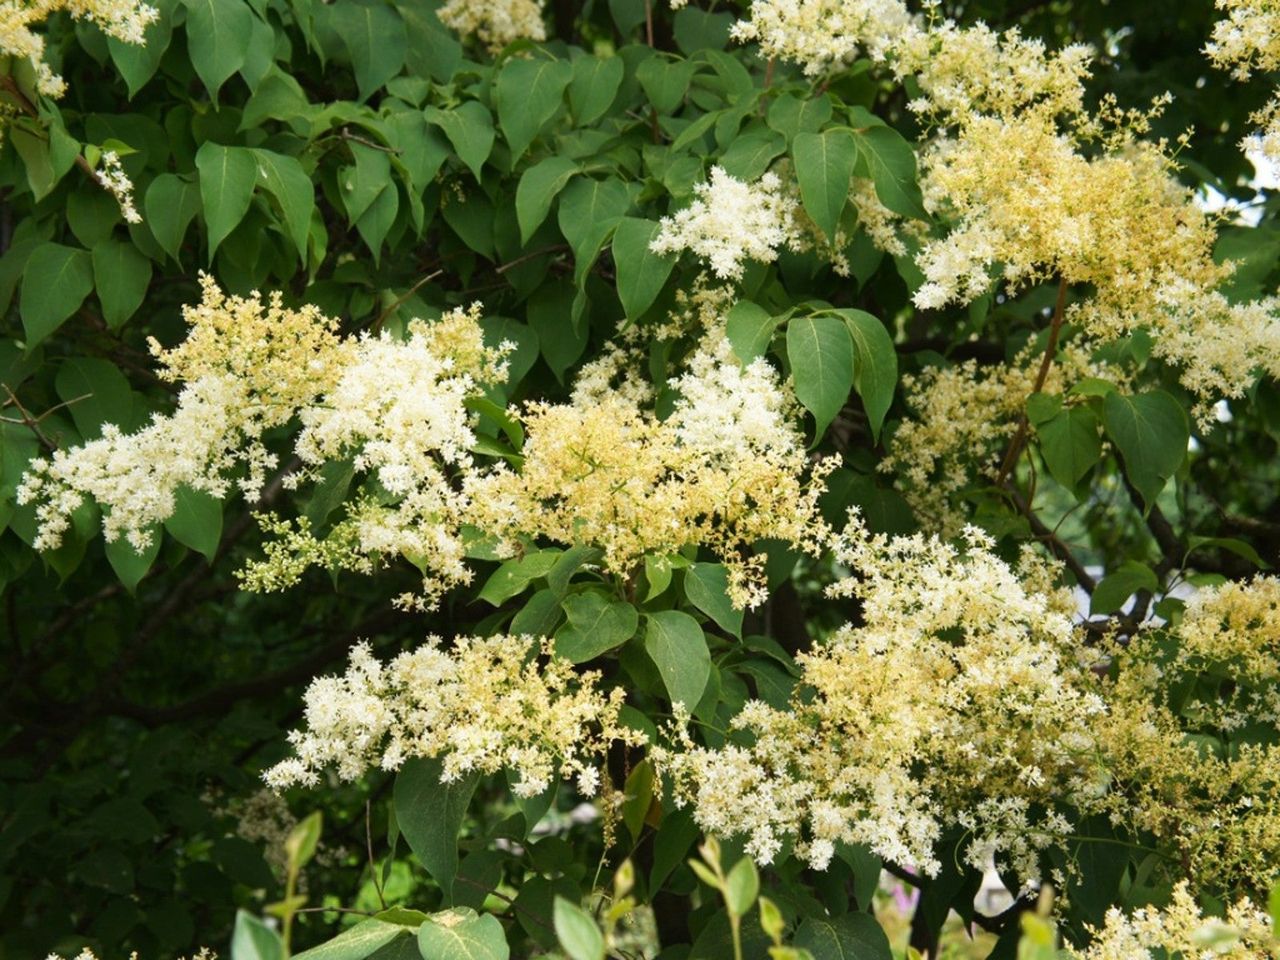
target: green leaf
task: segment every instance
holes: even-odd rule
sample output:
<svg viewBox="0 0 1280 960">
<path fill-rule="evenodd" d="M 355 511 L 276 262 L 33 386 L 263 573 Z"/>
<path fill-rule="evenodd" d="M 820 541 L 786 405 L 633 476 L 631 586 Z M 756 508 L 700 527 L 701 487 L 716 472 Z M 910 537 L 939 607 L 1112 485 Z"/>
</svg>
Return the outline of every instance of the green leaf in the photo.
<svg viewBox="0 0 1280 960">
<path fill-rule="evenodd" d="M 588 332 L 585 325 L 574 324 L 572 313 L 575 289 L 567 281 L 556 283 L 546 283 L 539 287 L 530 298 L 528 305 L 529 322 L 537 336 L 540 352 L 559 382 L 563 382 L 565 372 L 581 355 L 587 344 Z"/>
<path fill-rule="evenodd" d="M 8 135 L 17 153 L 22 159 L 27 175 L 27 181 L 33 196 L 38 201 L 47 196 L 61 178 L 55 171 L 51 155 L 49 138 L 38 126 L 35 120 L 22 119 L 8 123 Z"/>
<path fill-rule="evenodd" d="M 636 77 L 653 107 L 661 115 L 673 113 L 682 102 L 691 80 L 698 68 L 697 64 L 687 60 L 672 60 L 659 55 L 654 55 L 643 61 L 636 70 Z"/>
<path fill-rule="evenodd" d="M 638 615 L 632 604 L 622 601 L 610 601 L 595 590 L 570 595 L 564 599 L 563 606 L 568 622 L 557 631 L 555 638 L 555 653 L 574 663 L 586 662 L 624 643 L 633 636 L 638 625 Z"/>
<path fill-rule="evenodd" d="M 217 101 L 219 91 L 224 82 L 244 65 L 248 50 L 247 41 L 253 29 L 254 16 L 248 3 L 243 0 L 182 0 L 187 9 L 186 32 L 191 63 L 213 100 Z"/>
<path fill-rule="evenodd" d="M 726 334 L 735 353 L 742 363 L 746 364 L 766 354 L 779 320 L 762 307 L 750 301 L 740 299 L 731 307 L 726 316 Z"/>
<path fill-rule="evenodd" d="M 560 556 L 560 550 L 546 550 L 533 552 L 521 557 L 506 561 L 490 577 L 478 594 L 478 598 L 497 606 L 520 593 L 535 579 L 546 576 Z"/>
<path fill-rule="evenodd" d="M 848 197 L 856 162 L 860 155 L 851 134 L 845 130 L 828 130 L 821 133 L 798 133 L 793 140 L 792 153 L 804 208 L 814 222 L 833 242 L 841 214 Z"/>
<path fill-rule="evenodd" d="M 145 31 L 145 42 L 141 44 L 127 43 L 112 37 L 107 37 L 107 47 L 116 68 L 125 81 L 130 100 L 155 73 L 171 41 L 173 12 L 176 5 L 175 0 L 157 0 L 149 5 L 158 8 L 159 16 Z"/>
<path fill-rule="evenodd" d="M 1093 593 L 1090 602 L 1090 615 L 1106 615 L 1118 611 L 1131 596 L 1140 590 L 1155 592 L 1159 586 L 1156 576 L 1152 570 L 1144 564 L 1134 561 L 1127 561 L 1100 581 Z"/>
<path fill-rule="evenodd" d="M 142 303 L 151 279 L 152 271 L 151 263 L 133 244 L 110 240 L 105 240 L 95 245 L 91 253 L 95 279 L 95 287 L 103 312 L 103 317 L 110 328 L 116 329 L 128 320 Z"/>
<path fill-rule="evenodd" d="M 341 168 L 338 178 L 343 205 L 350 223 L 355 224 L 374 204 L 387 189 L 395 190 L 391 180 L 391 164 L 388 152 L 353 142 L 350 147 L 354 165 Z"/>
<path fill-rule="evenodd" d="M 646 758 L 632 768 L 625 781 L 623 791 L 624 798 L 621 809 L 623 823 L 631 836 L 633 845 L 638 842 L 654 799 L 655 774 L 652 763 Z"/>
<path fill-rule="evenodd" d="M 175 508 L 173 514 L 164 522 L 165 529 L 175 540 L 206 557 L 210 564 L 214 562 L 221 537 L 223 517 L 222 503 L 210 494 L 183 486 L 175 492 Z"/>
<path fill-rule="evenodd" d="M 278 202 L 284 221 L 301 261 L 305 263 L 307 240 L 315 204 L 314 190 L 311 179 L 304 171 L 297 159 L 264 149 L 254 149 L 253 155 L 257 162 L 257 180 Z"/>
<path fill-rule="evenodd" d="M 656 665 L 673 704 L 681 702 L 690 713 L 698 704 L 706 687 L 710 674 L 710 658 L 705 637 L 701 628 L 693 617 L 680 611 L 663 611 L 646 615 L 647 624 L 644 641 L 645 650 Z"/>
<path fill-rule="evenodd" d="M 549 588 L 544 588 L 535 592 L 521 609 L 512 619 L 510 631 L 513 635 L 526 635 L 540 637 L 545 637 L 553 634 L 562 617 L 561 600 L 555 591 Z"/>
<path fill-rule="evenodd" d="M 58 396 L 68 408 L 77 428 L 85 439 L 93 439 L 100 436 L 103 423 L 114 424 L 127 431 L 134 425 L 135 407 L 133 392 L 128 381 L 116 365 L 105 359 L 73 356 L 65 360 L 59 368 L 55 383 Z"/>
<path fill-rule="evenodd" d="M 815 960 L 891 960 L 892 952 L 886 935 L 872 914 L 860 912 L 851 912 L 833 920 L 817 917 L 808 917 L 798 927 L 793 941 L 795 946 L 809 951 Z"/>
<path fill-rule="evenodd" d="M 917 181 L 915 153 L 910 143 L 895 130 L 887 126 L 878 125 L 854 132 L 857 153 L 856 174 L 874 181 L 877 197 L 888 209 L 903 216 L 923 220 L 927 218 Z"/>
<path fill-rule="evenodd" d="M 159 529 L 153 529 L 150 544 L 140 552 L 122 536 L 113 541 L 105 543 L 104 550 L 110 564 L 119 579 L 131 595 L 135 592 L 137 585 L 150 569 L 158 555 L 163 535 Z"/>
<path fill-rule="evenodd" d="M 436 758 L 414 758 L 407 761 L 396 776 L 393 801 L 398 826 L 413 852 L 442 890 L 447 903 L 451 901 L 454 881 L 458 866 L 457 839 L 469 804 L 479 779 L 479 774 L 473 771 L 450 783 L 442 783 L 443 762 Z"/>
<path fill-rule="evenodd" d="M 837 312 L 844 318 L 855 349 L 854 387 L 863 401 L 874 439 L 878 442 L 881 427 L 892 401 L 898 378 L 897 354 L 892 340 L 882 322 L 869 313 L 853 309 L 843 309 Z"/>
<path fill-rule="evenodd" d="M 277 69 L 265 77 L 245 104 L 239 127 L 241 131 L 253 129 L 262 126 L 269 118 L 288 123 L 298 132 L 303 133 L 310 127 L 310 119 L 319 109 L 310 103 L 305 92 L 295 78 Z"/>
<path fill-rule="evenodd" d="M 416 190 L 420 193 L 435 177 L 450 152 L 450 146 L 439 130 L 428 125 L 422 113 L 418 111 L 405 110 L 393 114 L 386 118 L 384 126 L 393 147 L 401 152 L 396 160 L 403 166 Z"/>
<path fill-rule="evenodd" d="M 747 182 L 754 181 L 767 171 L 772 162 L 786 151 L 786 138 L 773 131 L 765 130 L 760 132 L 750 133 L 737 137 L 719 159 L 719 164 L 729 175 Z"/>
<path fill-rule="evenodd" d="M 365 960 L 381 948 L 402 937 L 408 937 L 412 935 L 409 926 L 376 918 L 370 918 L 361 921 L 325 943 L 294 955 L 293 960 Z"/>
<path fill-rule="evenodd" d="M 418 930 L 418 942 L 422 957 L 432 960 L 508 960 L 510 954 L 502 924 L 492 915 L 479 916 L 467 908 L 458 908 L 431 915 Z"/>
<path fill-rule="evenodd" d="M 699 610 L 708 616 L 719 626 L 733 636 L 741 638 L 745 611 L 734 608 L 728 596 L 728 575 L 723 563 L 692 563 L 685 573 L 684 588 L 688 600 Z"/>
<path fill-rule="evenodd" d="M 654 302 L 675 266 L 675 257 L 657 255 L 650 250 L 650 244 L 660 230 L 659 224 L 654 221 L 629 217 L 625 217 L 617 224 L 612 243 L 612 250 L 616 271 L 618 293 L 627 318 L 634 319 L 642 315 Z"/>
<path fill-rule="evenodd" d="M 237 910 L 230 952 L 231 960 L 285 960 L 286 951 L 278 933 L 262 921 L 243 910 Z"/>
<path fill-rule="evenodd" d="M 28 351 L 50 335 L 79 308 L 93 287 L 93 269 L 91 257 L 87 251 L 54 243 L 43 243 L 32 251 L 23 270 L 19 308 L 27 338 Z"/>
<path fill-rule="evenodd" d="M 522 244 L 527 243 L 549 213 L 552 202 L 572 176 L 580 170 L 577 163 L 565 157 L 553 155 L 529 167 L 522 175 L 516 190 L 515 203 Z"/>
<path fill-rule="evenodd" d="M 195 161 L 199 176 L 200 191 L 208 235 L 208 257 L 210 263 L 219 245 L 243 219 L 249 208 L 257 176 L 258 165 L 252 150 L 242 147 L 225 147 L 212 142 L 205 142 L 196 153 Z"/>
<path fill-rule="evenodd" d="M 356 223 L 357 231 L 373 255 L 375 264 L 379 262 L 382 243 L 395 221 L 399 206 L 399 192 L 394 183 L 390 181 L 378 194 L 374 201 Z"/>
<path fill-rule="evenodd" d="M 1062 410 L 1043 422 L 1037 422 L 1036 431 L 1040 441 L 1040 449 L 1050 473 L 1059 482 L 1071 490 L 1101 458 L 1101 445 L 1096 414 L 1088 406 L 1074 406 Z"/>
<path fill-rule="evenodd" d="M 499 73 L 495 86 L 496 107 L 499 125 L 510 148 L 513 162 L 519 159 L 541 130 L 555 115 L 563 103 L 565 91 L 572 79 L 574 68 L 565 60 L 557 59 L 513 57 L 507 60 Z"/>
<path fill-rule="evenodd" d="M 582 56 L 573 62 L 573 75 L 568 91 L 570 107 L 575 121 L 579 126 L 590 124 L 602 117 L 613 103 L 624 77 L 625 65 L 621 57 Z"/>
<path fill-rule="evenodd" d="M 595 260 L 604 241 L 620 221 L 631 205 L 631 196 L 625 185 L 618 179 L 597 180 L 583 177 L 573 181 L 565 190 L 559 202 L 558 221 L 561 231 L 573 249 L 575 260 L 575 282 L 580 288 L 587 272 Z"/>
<path fill-rule="evenodd" d="M 795 386 L 796 396 L 802 405 L 813 414 L 816 424 L 815 441 L 821 437 L 832 420 L 844 405 L 854 384 L 854 346 L 847 323 L 835 316 L 821 315 L 813 317 L 797 317 L 789 322 L 786 337 L 787 353 Z"/>
<path fill-rule="evenodd" d="M 1025 405 L 1027 417 L 1032 424 L 1038 425 L 1055 417 L 1063 408 L 1063 402 L 1061 397 L 1055 394 L 1051 395 L 1039 392 L 1031 394 L 1027 399 Z"/>
<path fill-rule="evenodd" d="M 883 867 L 882 859 L 863 844 L 846 844 L 842 843 L 837 845 L 837 854 L 849 867 L 853 875 L 853 890 L 857 906 L 864 910 L 870 910 L 873 902 L 873 898 L 878 889 Z"/>
<path fill-rule="evenodd" d="M 571 960 L 602 960 L 605 956 L 605 945 L 603 936 L 594 918 L 579 906 L 558 895 L 554 902 L 554 926 L 559 943 Z"/>
<path fill-rule="evenodd" d="M 347 0 L 333 5 L 332 12 L 334 24 L 350 54 L 362 102 L 399 72 L 404 65 L 408 46 L 408 37 L 404 21 L 395 8 L 379 0 Z"/>
<path fill-rule="evenodd" d="M 1123 456 L 1125 472 L 1149 509 L 1153 505 L 1168 479 L 1174 474 L 1186 456 L 1190 430 L 1186 414 L 1176 399 L 1165 391 L 1158 390 L 1127 397 L 1117 392 L 1107 394 L 1103 403 L 1103 419 L 1106 431 Z"/>
<path fill-rule="evenodd" d="M 292 869 L 299 869 L 306 865 L 313 857 L 319 844 L 323 826 L 323 817 L 321 811 L 315 811 L 294 826 L 285 840 L 284 846 Z"/>
<path fill-rule="evenodd" d="M 832 100 L 826 95 L 817 98 L 801 97 L 791 94 L 782 94 L 770 104 L 766 117 L 768 126 L 784 135 L 790 143 L 800 133 L 817 134 L 832 117 Z"/>
<path fill-rule="evenodd" d="M 144 198 L 144 207 L 147 223 L 160 246 L 176 262 L 179 258 L 179 251 L 188 226 L 192 220 L 201 210 L 200 190 L 198 185 L 174 174 L 164 173 L 155 178 L 148 188 Z"/>
<path fill-rule="evenodd" d="M 479 182 L 483 164 L 489 157 L 495 138 L 495 133 L 489 111 L 477 101 L 468 101 L 458 107 L 447 111 L 431 106 L 426 111 L 427 120 L 440 128 L 453 146 L 458 156 Z"/>
<path fill-rule="evenodd" d="M 1187 538 L 1187 555 L 1204 548 L 1215 548 L 1227 550 L 1245 559 L 1256 566 L 1269 570 L 1270 564 L 1263 560 L 1254 547 L 1245 542 L 1235 538 L 1223 537 L 1209 537 L 1192 535 Z"/>
<path fill-rule="evenodd" d="M 727 876 L 724 893 L 726 905 L 730 912 L 740 917 L 745 915 L 754 903 L 759 893 L 760 882 L 756 867 L 750 858 L 744 857 L 736 863 Z"/>
</svg>

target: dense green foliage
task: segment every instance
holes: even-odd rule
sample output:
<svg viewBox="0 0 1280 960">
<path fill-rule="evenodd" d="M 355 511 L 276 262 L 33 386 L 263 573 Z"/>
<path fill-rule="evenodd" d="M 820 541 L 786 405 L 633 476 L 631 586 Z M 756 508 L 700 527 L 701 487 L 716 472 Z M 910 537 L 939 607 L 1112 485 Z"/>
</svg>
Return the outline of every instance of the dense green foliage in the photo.
<svg viewBox="0 0 1280 960">
<path fill-rule="evenodd" d="M 135 429 L 173 406 L 175 387 L 154 376 L 147 338 L 172 347 L 186 335 L 180 307 L 198 301 L 200 270 L 233 294 L 277 290 L 340 320 L 342 332 L 403 330 L 408 321 L 481 300 L 489 342 L 513 341 L 508 378 L 480 410 L 481 455 L 517 460 L 524 433 L 504 412 L 527 400 L 564 400 L 574 373 L 626 324 L 660 324 L 704 268 L 693 258 L 651 253 L 661 218 L 687 204 L 714 164 L 745 181 L 789 160 L 808 215 L 829 238 L 846 229 L 852 277 L 839 278 L 817 253 L 783 253 L 775 264 L 748 263 L 726 331 L 741 359 L 764 355 L 792 377 L 814 453 L 839 456 L 821 510 L 835 524 L 856 504 L 874 533 L 933 532 L 878 466 L 908 409 L 900 378 L 948 362 L 1003 363 L 1045 331 L 1057 284 L 940 311 L 915 309 L 916 265 L 877 250 L 847 201 L 851 176 L 869 178 L 886 208 L 908 218 L 922 211 L 913 144 L 922 133 L 901 88 L 864 63 L 818 81 L 728 40 L 733 4 L 671 10 L 639 0 L 550 3 L 548 42 L 519 41 L 494 56 L 441 26 L 431 0 L 163 0 L 142 48 L 107 39 L 93 25 L 55 18 L 47 26 L 48 55 L 69 86 L 58 102 L 36 96 L 20 60 L 2 68 L 0 95 L 16 112 L 0 148 L 0 636 L 0 959 L 95 946 L 104 960 L 136 949 L 144 959 L 228 944 L 240 908 L 235 959 L 277 955 L 248 945 L 260 916 L 295 892 L 277 834 L 243 836 L 263 769 L 284 757 L 304 683 L 339 668 L 352 642 L 367 638 L 384 658 L 433 634 L 555 633 L 558 652 L 629 688 L 634 725 L 653 731 L 679 700 L 716 728 L 754 696 L 782 706 L 798 674 L 793 657 L 858 613 L 857 601 L 822 599 L 834 566 L 780 548 L 770 551 L 768 600 L 746 614 L 728 604 L 724 567 L 705 551 L 648 558 L 619 597 L 586 568 L 599 556 L 555 543 L 507 563 L 476 550 L 473 582 L 424 614 L 391 608 L 421 578 L 407 562 L 370 577 L 313 571 L 285 594 L 242 593 L 234 573 L 262 550 L 253 504 L 186 491 L 147 551 L 102 539 L 97 507 L 86 502 L 58 550 L 37 553 L 35 508 L 14 496 L 30 458 L 100 436 L 104 422 Z M 696 944 L 689 957 L 724 957 L 758 883 L 785 915 L 788 941 L 818 957 L 887 958 L 888 942 L 866 915 L 882 864 L 865 849 L 845 848 L 824 873 L 785 855 L 757 875 L 728 873 L 723 900 L 687 864 L 701 836 L 689 813 L 664 804 L 642 750 L 617 748 L 609 772 L 628 800 L 606 819 L 574 819 L 571 787 L 518 801 L 501 775 L 440 784 L 437 761 L 413 759 L 400 771 L 286 795 L 294 817 L 323 813 L 319 855 L 302 854 L 305 903 L 361 910 L 470 908 L 468 953 L 432 943 L 447 927 L 402 910 L 337 957 L 483 957 L 526 956 L 561 943 L 572 958 L 600 957 L 597 927 L 571 911 L 598 887 L 654 905 L 662 945 Z M 1244 579 L 1280 557 L 1280 388 L 1261 378 L 1210 432 L 1189 416 L 1194 400 L 1138 333 L 1111 346 L 1133 369 L 1124 391 L 1086 383 L 1087 403 L 1037 393 L 1026 406 L 1027 455 L 1008 486 L 975 477 L 962 501 L 1010 558 L 1024 542 L 1041 543 L 1068 563 L 1098 623 L 1129 629 L 1148 612 L 1175 614 L 1172 586 Z M 1232 286 L 1241 297 L 1274 289 L 1280 262 L 1275 196 L 1255 190 L 1239 143 L 1268 86 L 1231 84 L 1201 53 L 1216 16 L 1211 3 L 973 1 L 944 4 L 947 15 L 1101 51 L 1090 92 L 1140 106 L 1167 89 L 1176 96 L 1157 133 L 1191 131 L 1180 176 L 1254 207 L 1258 226 L 1224 228 L 1219 253 L 1245 261 Z M 1164 900 L 1175 880 L 1139 842 L 1097 821 L 1071 849 L 1085 865 L 1062 923 L 1076 938 L 1108 908 Z M 940 845 L 941 873 L 923 884 L 911 942 L 932 951 L 949 909 L 970 921 L 981 874 L 956 855 L 957 834 Z M 325 525 L 353 484 L 350 466 L 337 463 L 296 499 L 273 478 L 262 502 Z M 143 220 L 125 224 L 116 201 L 87 173 L 100 148 L 117 150 Z M 326 941 L 360 917 L 315 911 L 291 919 L 296 950 Z M 664 386 L 683 346 L 652 340 L 648 376 Z M 1018 908 L 982 923 L 998 935 L 1000 956 L 1014 956 Z M 770 944 L 753 908 L 741 925 L 749 957 Z M 722 838 L 725 872 L 740 860 L 743 839 Z M 530 831 L 549 809 L 557 830 L 530 842 Z M 629 858 L 631 883 L 612 875 Z"/>
</svg>

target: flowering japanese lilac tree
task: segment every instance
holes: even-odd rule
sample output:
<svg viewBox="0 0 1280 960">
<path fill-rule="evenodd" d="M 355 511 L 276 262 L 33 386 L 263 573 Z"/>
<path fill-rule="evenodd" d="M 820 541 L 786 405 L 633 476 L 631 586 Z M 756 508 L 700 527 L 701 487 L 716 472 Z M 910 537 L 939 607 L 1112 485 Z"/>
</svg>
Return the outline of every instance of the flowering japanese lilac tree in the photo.
<svg viewBox="0 0 1280 960">
<path fill-rule="evenodd" d="M 0 955 L 80 957 L 230 954 L 232 960 L 506 960 L 513 957 L 826 960 L 929 956 L 1098 960 L 1277 956 L 1280 886 L 1280 230 L 1272 185 L 1280 149 L 1280 9 L 1267 0 L 1195 2 L 756 0 L 752 2 L 315 0 L 0 1 L 0 577 L 5 605 L 0 826 Z"/>
</svg>

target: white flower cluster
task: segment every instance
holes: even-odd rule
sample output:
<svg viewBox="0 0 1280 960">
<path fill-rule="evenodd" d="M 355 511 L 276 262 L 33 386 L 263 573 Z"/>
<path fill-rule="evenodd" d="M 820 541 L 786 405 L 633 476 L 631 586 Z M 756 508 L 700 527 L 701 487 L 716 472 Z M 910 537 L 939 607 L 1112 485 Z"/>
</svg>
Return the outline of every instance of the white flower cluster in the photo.
<svg viewBox="0 0 1280 960">
<path fill-rule="evenodd" d="M 234 482 L 250 499 L 256 498 L 277 458 L 261 443 L 264 431 L 287 423 L 297 411 L 324 391 L 337 341 L 331 321 L 309 306 L 296 311 L 285 309 L 278 293 L 264 306 L 258 297 L 225 297 L 210 277 L 201 275 L 203 302 L 183 309 L 192 331 L 187 342 L 170 352 L 151 344 L 162 365 L 161 378 L 185 382 L 173 415 L 155 415 L 143 429 L 127 435 L 114 425 L 104 425 L 101 438 L 32 461 L 17 491 L 18 503 L 38 502 L 39 533 L 34 546 L 41 551 L 58 547 L 74 513 L 89 495 L 104 509 L 103 532 L 109 543 L 123 534 L 138 551 L 150 544 L 153 527 L 174 514 L 177 493 L 183 486 L 223 498 Z"/>
<path fill-rule="evenodd" d="M 806 74 L 812 76 L 847 65 L 863 54 L 881 61 L 904 33 L 918 29 L 915 20 L 901 0 L 753 0 L 749 19 L 737 21 L 731 29 L 731 37 L 742 42 L 759 42 L 763 56 L 800 63 Z"/>
<path fill-rule="evenodd" d="M 854 518 L 836 553 L 857 575 L 831 591 L 860 598 L 865 625 L 847 626 L 815 651 L 800 658 L 803 676 L 788 710 L 750 702 L 732 723 L 750 738 L 718 749 L 699 748 L 678 728 L 676 748 L 659 751 L 659 767 L 703 830 L 722 835 L 747 834 L 747 852 L 761 862 L 770 862 L 790 836 L 798 854 L 816 868 L 826 867 L 838 843 L 865 843 L 885 858 L 934 872 L 940 867 L 934 847 L 945 826 L 958 823 L 969 831 L 967 860 L 979 867 L 992 855 L 1028 882 L 1036 879 L 1039 852 L 1069 836 L 1070 826 L 1059 814 L 1031 812 L 1054 798 L 1094 796 L 1105 784 L 1088 761 L 1094 744 L 1090 726 L 1105 709 L 1084 666 L 1076 662 L 1071 597 L 1035 586 L 1048 580 L 1029 556 L 1021 576 L 992 553 L 993 542 L 977 529 L 966 529 L 963 553 L 936 538 L 868 536 Z"/>
<path fill-rule="evenodd" d="M 727 337 L 714 336 L 688 359 L 685 371 L 669 383 L 680 394 L 669 420 L 678 443 L 707 457 L 730 458 L 789 455 L 797 451 L 800 440 L 794 424 L 795 401 L 779 380 L 778 374 L 764 357 L 760 357 L 745 366 L 740 364 Z"/>
<path fill-rule="evenodd" d="M 66 83 L 44 61 L 44 38 L 31 30 L 57 11 L 67 11 L 73 18 L 91 21 L 107 35 L 122 42 L 140 45 L 144 43 L 146 27 L 158 17 L 158 9 L 137 0 L 0 0 L 0 56 L 28 59 L 36 69 L 38 90 L 44 95 L 56 98 L 65 93 Z"/>
<path fill-rule="evenodd" d="M 710 180 L 694 186 L 696 198 L 690 205 L 662 219 L 660 231 L 650 246 L 653 253 L 670 254 L 686 250 L 708 262 L 713 273 L 721 279 L 741 280 L 745 259 L 766 263 L 776 260 L 778 248 L 803 244 L 802 234 L 797 221 L 798 203 L 776 174 L 766 173 L 755 183 L 749 184 L 731 176 L 717 165 L 711 169 Z"/>
<path fill-rule="evenodd" d="M 446 26 L 465 36 L 473 36 L 495 54 L 514 41 L 522 39 L 546 40 L 542 0 L 447 0 L 437 11 L 438 18 Z"/>
<path fill-rule="evenodd" d="M 593 795 L 601 780 L 599 772 L 610 744 L 618 741 L 639 745 L 643 736 L 620 724 L 617 717 L 626 692 L 620 687 L 605 693 L 598 689 L 599 673 L 577 673 L 570 663 L 552 655 L 550 642 L 526 637 L 497 636 L 486 638 L 459 637 L 448 648 L 435 636 L 415 651 L 398 654 L 388 665 L 380 662 L 365 643 L 353 646 L 346 675 L 314 679 L 304 696 L 306 729 L 289 734 L 296 755 L 269 769 L 263 777 L 272 788 L 318 784 L 322 770 L 332 766 L 341 780 L 355 780 L 372 768 L 395 770 L 412 757 L 440 758 L 444 782 L 454 782 L 472 772 L 493 773 L 506 768 L 519 776 L 512 790 L 520 797 L 537 796 L 557 777 L 575 781 L 584 794 Z"/>
<path fill-rule="evenodd" d="M 142 219 L 135 206 L 133 196 L 134 185 L 123 169 L 118 155 L 113 151 L 105 151 L 101 157 L 101 168 L 94 172 L 94 176 L 98 183 L 114 197 L 126 222 L 133 224 L 141 223 Z"/>
<path fill-rule="evenodd" d="M 268 545 L 266 560 L 248 564 L 243 579 L 252 589 L 279 589 L 292 583 L 315 563 L 367 572 L 387 557 L 405 556 L 423 571 L 422 594 L 401 598 L 402 605 L 427 607 L 447 588 L 468 580 L 459 528 L 468 503 L 461 489 L 473 466 L 468 450 L 475 440 L 466 401 L 505 376 L 504 346 L 492 351 L 483 344 L 478 306 L 448 313 L 435 322 L 411 321 L 403 341 L 384 334 L 340 339 L 332 323 L 311 306 L 287 311 L 276 294 L 265 307 L 257 297 L 225 297 L 206 276 L 202 304 L 184 309 L 191 328 L 187 341 L 169 352 L 152 343 L 167 379 L 185 381 L 176 411 L 129 435 L 108 424 L 100 438 L 32 462 L 18 490 L 19 503 L 38 501 L 38 550 L 56 548 L 86 495 L 104 509 L 104 534 L 109 542 L 124 534 L 139 551 L 150 543 L 153 526 L 172 516 L 182 486 L 223 498 L 234 483 L 254 500 L 278 459 L 263 443 L 264 432 L 297 419 L 303 424 L 294 449 L 308 471 L 289 478 L 293 486 L 328 462 L 349 459 L 355 471 L 375 477 L 385 496 L 352 498 L 344 517 L 324 541 L 315 539 L 304 520 L 296 528 L 268 516 L 265 526 L 282 539 Z"/>
<path fill-rule="evenodd" d="M 1228 15 L 1215 24 L 1211 39 L 1204 51 L 1216 66 L 1230 70 L 1235 78 L 1242 81 L 1248 80 L 1255 70 L 1270 74 L 1280 67 L 1280 5 L 1273 0 L 1217 0 L 1216 7 Z M 1252 120 L 1260 130 L 1246 139 L 1244 146 L 1255 140 L 1264 156 L 1273 161 L 1280 161 L 1280 92 L 1266 105 L 1254 113 Z"/>
<path fill-rule="evenodd" d="M 1222 918 L 1203 915 L 1185 880 L 1174 887 L 1170 903 L 1164 907 L 1140 907 L 1127 916 L 1117 907 L 1109 908 L 1102 928 L 1091 928 L 1092 940 L 1086 949 L 1067 947 L 1066 955 L 1074 960 L 1156 960 L 1167 957 L 1196 958 L 1200 960 L 1273 960 L 1280 948 L 1280 942 L 1273 931 L 1272 921 L 1266 912 L 1246 898 L 1231 904 Z"/>
</svg>

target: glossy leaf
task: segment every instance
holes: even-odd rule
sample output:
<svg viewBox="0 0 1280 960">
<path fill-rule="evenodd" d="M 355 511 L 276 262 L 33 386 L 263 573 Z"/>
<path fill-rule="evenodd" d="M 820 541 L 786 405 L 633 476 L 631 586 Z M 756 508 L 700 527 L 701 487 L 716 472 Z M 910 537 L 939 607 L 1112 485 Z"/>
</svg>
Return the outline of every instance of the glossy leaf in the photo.
<svg viewBox="0 0 1280 960">
<path fill-rule="evenodd" d="M 618 294 L 627 317 L 633 319 L 642 315 L 653 303 L 662 289 L 675 266 L 675 257 L 654 254 L 649 247 L 661 228 L 656 221 L 625 217 L 618 222 L 612 242 L 612 250 L 616 273 Z"/>
<path fill-rule="evenodd" d="M 828 130 L 821 133 L 797 133 L 792 144 L 792 156 L 805 210 L 822 231 L 830 238 L 834 240 L 841 213 L 847 201 L 859 152 L 851 133 L 843 130 Z"/>
<path fill-rule="evenodd" d="M 788 325 L 786 337 L 787 353 L 795 386 L 796 397 L 815 418 L 817 439 L 821 437 L 830 423 L 845 404 L 854 384 L 854 345 L 847 324 L 838 317 L 827 315 L 793 318 Z"/>
<path fill-rule="evenodd" d="M 22 276 L 22 285 L 19 308 L 27 338 L 27 349 L 32 348 L 54 332 L 79 308 L 93 287 L 93 269 L 91 257 L 87 251 L 55 243 L 45 243 L 34 249 L 27 260 Z"/>
<path fill-rule="evenodd" d="M 646 614 L 645 649 L 658 669 L 672 703 L 682 703 L 690 712 L 696 707 L 706 687 L 710 674 L 710 657 L 703 631 L 694 618 L 683 612 L 672 610 Z"/>
</svg>

